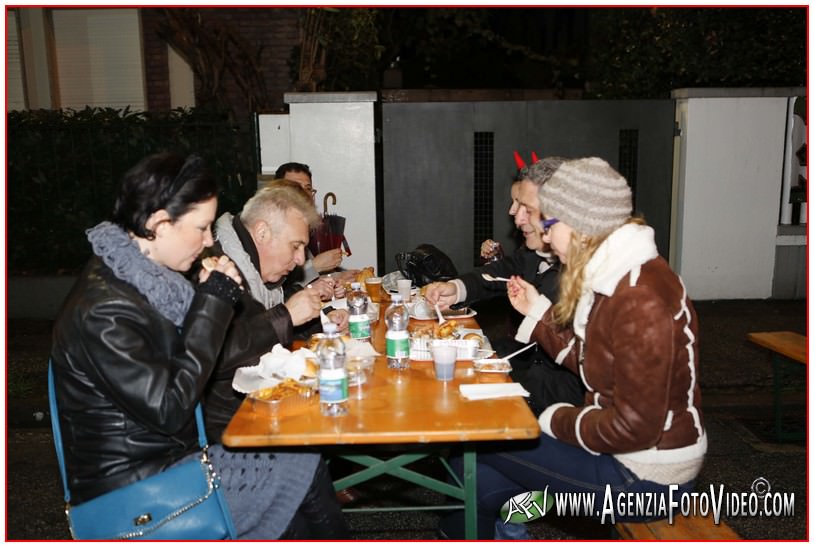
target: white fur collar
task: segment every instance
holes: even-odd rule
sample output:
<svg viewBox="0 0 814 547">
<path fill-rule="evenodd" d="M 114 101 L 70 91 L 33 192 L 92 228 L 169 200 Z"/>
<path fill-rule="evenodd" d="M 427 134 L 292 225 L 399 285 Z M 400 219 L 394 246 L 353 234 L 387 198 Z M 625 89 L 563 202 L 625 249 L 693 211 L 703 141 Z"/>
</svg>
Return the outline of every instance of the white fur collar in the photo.
<svg viewBox="0 0 814 547">
<path fill-rule="evenodd" d="M 652 227 L 634 224 L 626 224 L 614 231 L 598 248 L 586 266 L 581 296 L 576 308 L 573 324 L 574 332 L 580 339 L 585 340 L 585 330 L 589 314 L 593 305 L 595 292 L 608 296 L 613 294 L 620 280 L 630 272 L 634 272 L 632 281 L 635 285 L 636 271 L 641 265 L 657 257 L 658 253 L 654 239 L 654 232 Z"/>
</svg>

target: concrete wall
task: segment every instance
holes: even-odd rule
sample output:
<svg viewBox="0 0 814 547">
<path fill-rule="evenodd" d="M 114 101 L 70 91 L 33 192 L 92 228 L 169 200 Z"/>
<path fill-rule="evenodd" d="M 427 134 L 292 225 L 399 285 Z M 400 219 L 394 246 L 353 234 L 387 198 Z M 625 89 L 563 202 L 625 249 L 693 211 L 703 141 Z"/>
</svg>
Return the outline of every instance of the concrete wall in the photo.
<svg viewBox="0 0 814 547">
<path fill-rule="evenodd" d="M 676 90 L 676 119 L 681 131 L 675 195 L 672 265 L 681 275 L 693 299 L 724 299 L 769 298 L 772 293 L 783 178 L 788 96 L 804 94 L 803 90 L 706 90 Z"/>
<path fill-rule="evenodd" d="M 308 164 L 313 174 L 313 186 L 317 190 L 316 203 L 319 213 L 323 212 L 325 194 L 332 192 L 336 197 L 336 204 L 328 203 L 328 212 L 347 218 L 345 232 L 352 254 L 343 260 L 342 267 L 349 269 L 371 266 L 376 267 L 377 257 L 375 150 L 374 104 L 376 100 L 376 92 L 358 93 L 287 93 L 284 100 L 290 105 L 290 115 L 261 115 L 259 123 L 262 173 L 273 173 L 280 164 L 291 161 Z"/>
<path fill-rule="evenodd" d="M 512 152 L 517 149 L 528 162 L 532 151 L 541 156 L 601 156 L 618 168 L 620 130 L 638 130 L 636 205 L 656 231 L 660 252 L 668 256 L 674 108 L 672 101 L 603 101 L 543 100 L 530 101 L 387 103 L 382 105 L 382 149 L 384 206 L 384 258 L 387 271 L 396 270 L 394 255 L 423 243 L 433 243 L 448 254 L 461 272 L 470 270 L 477 257 L 473 231 L 475 194 L 473 190 L 474 132 L 491 132 L 494 136 L 493 234 L 508 250 L 515 247 L 509 213 L 511 179 L 516 170 Z"/>
</svg>

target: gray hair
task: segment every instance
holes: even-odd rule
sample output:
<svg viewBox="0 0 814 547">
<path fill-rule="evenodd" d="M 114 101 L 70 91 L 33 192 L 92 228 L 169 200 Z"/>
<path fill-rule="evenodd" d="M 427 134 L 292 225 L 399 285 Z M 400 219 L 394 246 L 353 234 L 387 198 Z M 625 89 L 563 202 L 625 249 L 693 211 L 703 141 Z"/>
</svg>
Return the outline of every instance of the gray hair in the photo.
<svg viewBox="0 0 814 547">
<path fill-rule="evenodd" d="M 285 221 L 285 214 L 292 209 L 301 213 L 306 219 L 309 229 L 317 228 L 321 220 L 310 197 L 296 183 L 290 184 L 276 184 L 283 181 L 273 181 L 261 187 L 246 203 L 240 215 L 240 220 L 248 227 L 260 221 L 266 222 L 275 234 L 280 232 Z"/>
<path fill-rule="evenodd" d="M 554 173 L 568 158 L 556 156 L 550 156 L 522 168 L 517 178 L 517 181 L 529 180 L 536 185 L 539 189 L 543 184 L 549 180 Z"/>
</svg>

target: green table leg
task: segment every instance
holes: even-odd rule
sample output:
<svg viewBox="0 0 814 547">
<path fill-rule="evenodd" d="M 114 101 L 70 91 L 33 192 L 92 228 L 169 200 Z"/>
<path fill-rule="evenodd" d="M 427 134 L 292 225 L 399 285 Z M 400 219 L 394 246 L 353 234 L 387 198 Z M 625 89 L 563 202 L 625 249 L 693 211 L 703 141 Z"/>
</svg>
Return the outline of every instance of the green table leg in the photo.
<svg viewBox="0 0 814 547">
<path fill-rule="evenodd" d="M 796 368 L 802 366 L 797 362 L 789 359 L 777 353 L 772 353 L 773 379 L 773 400 L 774 422 L 775 437 L 778 442 L 803 440 L 805 437 L 805 430 L 790 431 L 783 428 L 782 390 L 784 381 L 784 367 L 792 367 Z"/>
<path fill-rule="evenodd" d="M 476 466 L 477 456 L 473 445 L 466 445 L 463 457 L 464 467 L 463 471 L 464 487 L 465 527 L 465 539 L 477 539 L 477 487 Z"/>
</svg>

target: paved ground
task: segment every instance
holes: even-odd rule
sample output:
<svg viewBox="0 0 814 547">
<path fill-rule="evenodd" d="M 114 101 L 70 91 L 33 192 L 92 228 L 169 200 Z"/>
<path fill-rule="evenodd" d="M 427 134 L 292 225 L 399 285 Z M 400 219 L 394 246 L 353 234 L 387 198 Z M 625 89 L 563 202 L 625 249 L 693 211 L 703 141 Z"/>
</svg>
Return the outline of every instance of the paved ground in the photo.
<svg viewBox="0 0 814 547">
<path fill-rule="evenodd" d="M 774 492 L 794 494 L 794 515 L 785 517 L 731 517 L 726 520 L 745 539 L 807 539 L 807 443 L 775 443 L 771 437 L 771 367 L 768 353 L 745 341 L 748 331 L 787 330 L 806 333 L 806 303 L 801 301 L 765 301 L 724 301 L 695 303 L 700 316 L 703 404 L 710 445 L 697 490 L 724 487 L 726 493 L 749 492 L 755 479 L 766 479 Z M 70 539 L 62 510 L 62 495 L 48 420 L 45 371 L 50 343 L 50 322 L 44 321 L 8 320 L 7 327 L 7 472 L 6 540 L 38 539 L 43 540 Z M 401 512 L 372 514 L 348 514 L 348 520 L 356 539 L 434 539 L 439 512 Z M 537 539 L 610 539 L 611 528 L 580 519 L 547 518 L 534 522 L 531 531 Z M 388 478 L 363 487 L 359 506 L 375 506 L 384 495 L 407 501 L 427 504 L 439 501 L 435 496 Z M 806 425 L 805 377 L 799 378 L 797 389 L 787 394 L 788 425 Z M 434 462 L 428 462 L 428 469 L 438 469 Z"/>
</svg>

